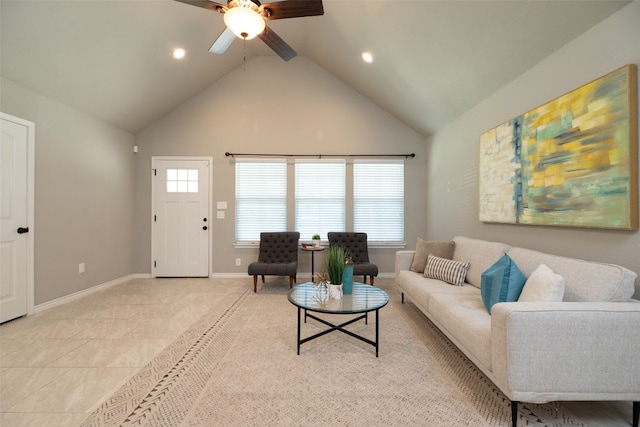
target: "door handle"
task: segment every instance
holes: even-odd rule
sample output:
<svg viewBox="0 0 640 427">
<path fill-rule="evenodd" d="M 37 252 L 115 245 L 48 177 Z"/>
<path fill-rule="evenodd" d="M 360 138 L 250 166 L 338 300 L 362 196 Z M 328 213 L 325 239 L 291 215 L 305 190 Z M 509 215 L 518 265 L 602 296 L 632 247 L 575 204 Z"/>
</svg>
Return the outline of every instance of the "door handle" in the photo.
<svg viewBox="0 0 640 427">
<path fill-rule="evenodd" d="M 20 234 L 28 233 L 29 232 L 29 228 L 27 227 L 20 227 L 17 229 L 17 233 Z"/>
</svg>

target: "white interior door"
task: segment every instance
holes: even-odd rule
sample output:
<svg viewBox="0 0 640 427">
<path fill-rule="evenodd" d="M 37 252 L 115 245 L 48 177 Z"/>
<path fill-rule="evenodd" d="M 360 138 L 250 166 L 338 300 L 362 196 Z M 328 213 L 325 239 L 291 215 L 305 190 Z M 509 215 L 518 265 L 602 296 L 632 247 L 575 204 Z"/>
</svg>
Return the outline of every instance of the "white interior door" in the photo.
<svg viewBox="0 0 640 427">
<path fill-rule="evenodd" d="M 209 234 L 211 229 L 209 211 L 210 160 L 190 159 L 166 159 L 154 158 L 152 162 L 154 171 L 153 182 L 153 266 L 153 275 L 157 277 L 209 277 Z"/>
<path fill-rule="evenodd" d="M 28 234 L 29 230 L 28 189 L 28 151 L 30 126 L 10 118 L 4 114 L 0 119 L 0 323 L 28 314 L 29 245 Z"/>
</svg>

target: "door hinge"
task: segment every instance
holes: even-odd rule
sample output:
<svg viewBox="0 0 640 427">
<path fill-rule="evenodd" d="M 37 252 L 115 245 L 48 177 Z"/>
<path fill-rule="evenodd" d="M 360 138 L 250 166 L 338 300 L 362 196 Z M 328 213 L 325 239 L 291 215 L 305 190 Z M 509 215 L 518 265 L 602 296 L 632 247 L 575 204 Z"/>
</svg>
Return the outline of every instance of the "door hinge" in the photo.
<svg viewBox="0 0 640 427">
<path fill-rule="evenodd" d="M 153 168 L 155 169 L 152 169 L 154 177 L 155 176 L 157 176 L 157 169 Z"/>
<path fill-rule="evenodd" d="M 154 217 L 154 222 L 157 222 L 157 218 L 155 214 Z"/>
<path fill-rule="evenodd" d="M 157 265 L 155 259 L 154 262 L 154 267 L 155 269 Z"/>
</svg>

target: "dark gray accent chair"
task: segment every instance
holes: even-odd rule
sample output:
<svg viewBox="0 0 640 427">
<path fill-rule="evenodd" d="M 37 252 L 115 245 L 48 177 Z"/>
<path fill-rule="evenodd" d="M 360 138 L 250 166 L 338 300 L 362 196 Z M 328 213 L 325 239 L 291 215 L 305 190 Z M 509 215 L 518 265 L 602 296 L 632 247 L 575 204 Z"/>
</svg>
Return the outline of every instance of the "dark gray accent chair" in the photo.
<svg viewBox="0 0 640 427">
<path fill-rule="evenodd" d="M 262 278 L 262 283 L 265 283 L 265 275 L 289 276 L 290 289 L 296 281 L 298 257 L 298 252 L 299 232 L 262 232 L 260 235 L 259 260 L 248 265 L 248 274 L 253 276 L 253 280 L 254 292 L 257 292 L 257 278 L 259 274 Z"/>
<path fill-rule="evenodd" d="M 362 232 L 328 232 L 329 246 L 337 245 L 341 246 L 350 253 L 353 260 L 354 271 L 354 275 L 364 275 L 364 284 L 367 280 L 368 275 L 370 278 L 370 284 L 374 286 L 374 279 L 378 274 L 378 269 L 377 265 L 373 264 L 369 261 L 367 237 L 367 234 Z"/>
</svg>

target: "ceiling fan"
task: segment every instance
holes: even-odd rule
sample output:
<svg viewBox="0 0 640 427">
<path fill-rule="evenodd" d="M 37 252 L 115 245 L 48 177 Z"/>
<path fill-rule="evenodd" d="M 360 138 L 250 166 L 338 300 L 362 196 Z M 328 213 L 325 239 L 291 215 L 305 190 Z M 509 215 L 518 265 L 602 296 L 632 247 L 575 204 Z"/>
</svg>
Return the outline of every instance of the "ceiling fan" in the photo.
<svg viewBox="0 0 640 427">
<path fill-rule="evenodd" d="M 227 5 L 207 0 L 175 0 L 180 2 L 200 7 L 224 14 L 224 22 L 227 27 L 214 42 L 208 51 L 218 54 L 224 53 L 236 37 L 246 40 L 249 40 L 257 36 L 285 61 L 289 61 L 298 54 L 290 46 L 265 24 L 265 20 L 270 20 L 301 17 L 324 15 L 322 0 L 286 0 L 262 4 L 257 0 L 228 0 Z"/>
</svg>

